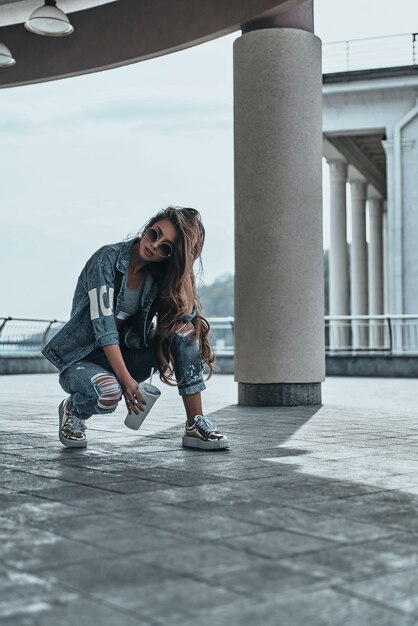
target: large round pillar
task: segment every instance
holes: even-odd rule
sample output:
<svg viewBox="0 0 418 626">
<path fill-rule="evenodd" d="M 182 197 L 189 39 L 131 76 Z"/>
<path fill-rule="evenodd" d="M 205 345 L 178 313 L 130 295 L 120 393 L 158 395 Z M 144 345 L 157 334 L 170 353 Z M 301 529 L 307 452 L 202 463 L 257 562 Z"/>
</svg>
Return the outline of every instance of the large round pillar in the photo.
<svg viewBox="0 0 418 626">
<path fill-rule="evenodd" d="M 265 23 L 262 29 L 246 31 L 234 44 L 235 182 L 235 378 L 239 384 L 239 404 L 283 406 L 321 403 L 321 383 L 325 375 L 321 171 L 322 142 L 321 119 L 321 66 L 320 41 L 310 32 L 296 28 L 265 28 Z"/>
<path fill-rule="evenodd" d="M 368 279 L 367 256 L 366 225 L 366 210 L 367 184 L 365 181 L 355 179 L 350 181 L 351 193 L 352 227 L 351 268 L 351 315 L 355 316 L 368 314 Z M 366 321 L 353 321 L 352 328 L 352 346 L 354 349 L 367 348 L 369 343 L 368 336 L 368 326 Z"/>
<path fill-rule="evenodd" d="M 348 254 L 347 247 L 347 212 L 346 201 L 347 163 L 342 160 L 329 160 L 330 176 L 330 246 L 329 273 L 329 292 L 330 316 L 345 316 L 349 314 Z M 349 328 L 347 322 L 334 320 L 330 326 L 330 349 L 341 349 L 348 348 L 349 340 Z"/>
</svg>

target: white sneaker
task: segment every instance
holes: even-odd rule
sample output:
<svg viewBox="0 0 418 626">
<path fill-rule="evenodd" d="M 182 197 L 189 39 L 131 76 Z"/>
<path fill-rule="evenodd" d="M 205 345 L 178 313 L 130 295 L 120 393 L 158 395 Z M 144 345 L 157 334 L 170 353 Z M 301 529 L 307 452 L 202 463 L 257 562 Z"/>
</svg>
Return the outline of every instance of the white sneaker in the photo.
<svg viewBox="0 0 418 626">
<path fill-rule="evenodd" d="M 182 441 L 183 447 L 195 448 L 207 450 L 216 450 L 229 448 L 229 442 L 226 436 L 222 435 L 217 429 L 216 424 L 208 419 L 208 418 L 198 414 L 194 419 L 194 423 L 191 427 L 186 424 Z"/>
</svg>

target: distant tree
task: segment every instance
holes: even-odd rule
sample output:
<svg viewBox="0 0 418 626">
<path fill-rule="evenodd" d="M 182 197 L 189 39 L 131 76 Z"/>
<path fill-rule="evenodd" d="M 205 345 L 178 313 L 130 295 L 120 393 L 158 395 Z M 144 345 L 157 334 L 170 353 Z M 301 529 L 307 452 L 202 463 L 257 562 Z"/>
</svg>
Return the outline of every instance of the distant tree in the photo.
<svg viewBox="0 0 418 626">
<path fill-rule="evenodd" d="M 208 317 L 225 317 L 234 315 L 234 276 L 229 273 L 218 277 L 211 285 L 202 285 L 199 289 L 199 294 L 203 309 L 204 315 Z"/>
<path fill-rule="evenodd" d="M 202 285 L 198 290 L 204 313 L 208 317 L 221 317 L 234 316 L 234 276 L 229 273 L 219 276 L 211 285 Z M 324 293 L 325 315 L 329 315 L 329 260 L 330 252 L 328 249 L 324 251 Z"/>
</svg>

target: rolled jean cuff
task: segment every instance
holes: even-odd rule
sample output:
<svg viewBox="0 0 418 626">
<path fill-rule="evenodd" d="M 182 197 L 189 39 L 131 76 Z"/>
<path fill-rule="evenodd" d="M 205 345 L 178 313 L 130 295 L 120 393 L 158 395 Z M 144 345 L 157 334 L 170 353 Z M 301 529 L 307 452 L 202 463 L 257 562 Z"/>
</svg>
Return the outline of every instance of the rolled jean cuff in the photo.
<svg viewBox="0 0 418 626">
<path fill-rule="evenodd" d="M 183 385 L 178 385 L 178 387 L 179 395 L 182 396 L 191 395 L 202 391 L 206 389 L 205 382 L 204 384 L 203 380 L 201 381 Z"/>
</svg>

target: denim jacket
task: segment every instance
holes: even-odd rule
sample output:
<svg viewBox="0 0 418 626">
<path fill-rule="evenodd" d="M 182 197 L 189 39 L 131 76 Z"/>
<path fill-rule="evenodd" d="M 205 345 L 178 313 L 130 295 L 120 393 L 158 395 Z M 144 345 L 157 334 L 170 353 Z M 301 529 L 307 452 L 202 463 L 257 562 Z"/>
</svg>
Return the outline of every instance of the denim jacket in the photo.
<svg viewBox="0 0 418 626">
<path fill-rule="evenodd" d="M 96 348 L 120 343 L 121 337 L 126 347 L 141 349 L 149 347 L 153 328 L 152 320 L 157 310 L 160 274 L 158 266 L 146 273 L 142 298 L 142 305 L 138 313 L 127 320 L 122 329 L 120 338 L 115 319 L 123 304 L 123 289 L 122 285 L 123 275 L 127 272 L 132 244 L 138 242 L 138 238 L 123 242 L 104 246 L 95 252 L 87 262 L 78 279 L 73 299 L 70 319 L 53 337 L 42 351 L 43 355 L 61 372 L 74 363 L 82 359 Z"/>
</svg>

